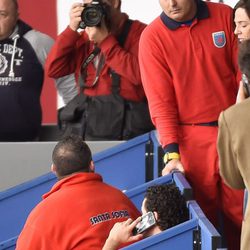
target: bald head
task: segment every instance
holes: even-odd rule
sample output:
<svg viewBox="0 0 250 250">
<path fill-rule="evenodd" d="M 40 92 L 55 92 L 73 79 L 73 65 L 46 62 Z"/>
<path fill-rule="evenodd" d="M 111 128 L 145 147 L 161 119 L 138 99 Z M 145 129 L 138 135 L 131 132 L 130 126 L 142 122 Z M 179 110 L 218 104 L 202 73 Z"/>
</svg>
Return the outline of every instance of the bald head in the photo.
<svg viewBox="0 0 250 250">
<path fill-rule="evenodd" d="M 82 137 L 77 135 L 69 135 L 64 138 L 56 144 L 52 154 L 52 160 L 58 177 L 61 178 L 68 175 L 78 172 L 91 172 L 90 166 L 92 159 L 91 151 L 87 144 L 83 141 Z"/>
<path fill-rule="evenodd" d="M 0 0 L 0 40 L 3 40 L 9 37 L 13 31 L 19 17 L 18 6 L 17 0 Z"/>
</svg>

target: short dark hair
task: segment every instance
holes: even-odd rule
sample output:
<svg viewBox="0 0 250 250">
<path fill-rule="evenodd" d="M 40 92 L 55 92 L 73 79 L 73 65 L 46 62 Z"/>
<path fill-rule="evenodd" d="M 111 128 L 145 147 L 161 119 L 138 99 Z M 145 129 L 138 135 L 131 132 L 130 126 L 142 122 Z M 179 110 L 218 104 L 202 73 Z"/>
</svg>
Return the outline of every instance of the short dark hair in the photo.
<svg viewBox="0 0 250 250">
<path fill-rule="evenodd" d="M 176 185 L 171 183 L 172 184 L 158 185 L 149 187 L 146 192 L 145 199 L 146 197 L 145 203 L 145 207 L 147 211 L 158 212 L 158 217 L 157 224 L 162 231 L 185 221 L 189 219 L 189 214 L 185 199 L 180 192 Z"/>
<path fill-rule="evenodd" d="M 250 80 L 250 40 L 246 40 L 242 42 L 239 47 L 238 60 L 239 67 L 242 73 L 245 74 Z"/>
<path fill-rule="evenodd" d="M 235 13 L 238 8 L 241 8 L 245 9 L 246 12 L 249 18 L 250 18 L 250 0 L 239 0 L 234 7 L 233 12 L 233 18 L 235 17 Z"/>
<path fill-rule="evenodd" d="M 64 137 L 62 140 L 57 143 L 53 151 L 52 155 L 52 159 L 53 163 L 55 166 L 57 175 L 60 177 L 71 174 L 77 172 L 90 172 L 90 163 L 92 159 L 92 155 L 90 149 L 87 144 L 83 141 L 82 137 L 77 135 L 71 135 Z"/>
</svg>

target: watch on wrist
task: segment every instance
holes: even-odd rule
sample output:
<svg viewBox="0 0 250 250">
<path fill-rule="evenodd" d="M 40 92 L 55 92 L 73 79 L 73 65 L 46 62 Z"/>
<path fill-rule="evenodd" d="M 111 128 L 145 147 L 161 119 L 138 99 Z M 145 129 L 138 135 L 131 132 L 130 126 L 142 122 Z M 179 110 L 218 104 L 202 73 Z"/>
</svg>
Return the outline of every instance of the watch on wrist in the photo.
<svg viewBox="0 0 250 250">
<path fill-rule="evenodd" d="M 167 152 L 167 154 L 166 152 L 163 158 L 164 164 L 166 164 L 170 161 L 174 159 L 180 159 L 180 154 L 175 152 L 170 152 L 172 153 Z"/>
</svg>

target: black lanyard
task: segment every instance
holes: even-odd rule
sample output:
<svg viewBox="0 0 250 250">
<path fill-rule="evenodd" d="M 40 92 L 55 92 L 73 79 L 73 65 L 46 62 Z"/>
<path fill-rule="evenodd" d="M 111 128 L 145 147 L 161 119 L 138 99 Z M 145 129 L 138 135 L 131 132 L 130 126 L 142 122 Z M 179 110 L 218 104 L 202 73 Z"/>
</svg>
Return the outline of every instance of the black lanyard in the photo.
<svg viewBox="0 0 250 250">
<path fill-rule="evenodd" d="M 81 91 L 84 89 L 82 88 L 86 88 L 82 75 L 82 73 L 84 77 L 86 74 L 86 69 L 90 62 L 92 62 L 96 56 L 100 53 L 101 49 L 100 48 L 96 46 L 84 61 L 82 64 L 79 76 L 79 83 Z M 93 87 L 96 83 L 98 80 L 100 72 L 98 73 L 97 71 L 98 75 L 97 74 L 96 78 L 94 82 L 90 87 Z M 98 71 L 100 71 L 99 69 Z"/>
</svg>

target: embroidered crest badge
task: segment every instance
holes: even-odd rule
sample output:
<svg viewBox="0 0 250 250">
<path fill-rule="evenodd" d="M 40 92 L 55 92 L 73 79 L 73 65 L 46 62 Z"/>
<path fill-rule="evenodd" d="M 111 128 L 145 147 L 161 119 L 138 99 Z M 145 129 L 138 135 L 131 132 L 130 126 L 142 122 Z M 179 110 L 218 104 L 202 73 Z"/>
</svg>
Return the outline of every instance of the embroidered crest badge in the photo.
<svg viewBox="0 0 250 250">
<path fill-rule="evenodd" d="M 220 48 L 224 47 L 226 43 L 226 38 L 225 33 L 224 31 L 220 31 L 218 32 L 212 33 L 213 41 L 214 45 L 218 48 Z"/>
</svg>

